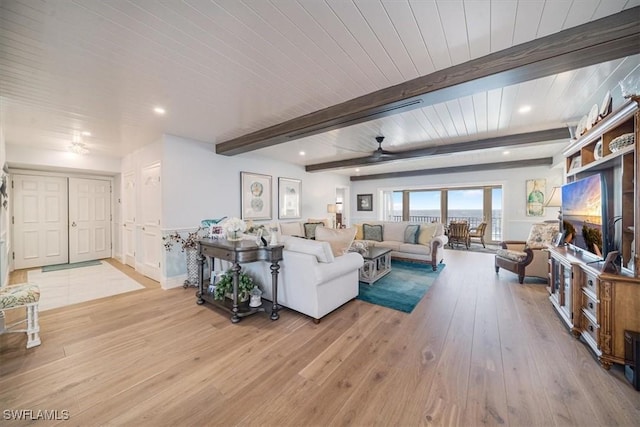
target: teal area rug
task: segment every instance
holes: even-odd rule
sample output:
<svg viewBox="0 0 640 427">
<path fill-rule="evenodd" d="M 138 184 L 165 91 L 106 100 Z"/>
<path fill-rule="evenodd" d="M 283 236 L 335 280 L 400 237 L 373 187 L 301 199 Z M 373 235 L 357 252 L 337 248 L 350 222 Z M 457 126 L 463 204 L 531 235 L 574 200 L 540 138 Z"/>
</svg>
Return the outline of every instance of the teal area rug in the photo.
<svg viewBox="0 0 640 427">
<path fill-rule="evenodd" d="M 391 272 L 371 285 L 363 282 L 359 282 L 359 294 L 357 299 L 397 310 L 403 312 L 410 313 L 422 298 L 445 266 L 444 264 L 439 264 L 437 271 L 433 271 L 431 264 L 424 264 L 392 260 L 392 268 Z"/>
<path fill-rule="evenodd" d="M 82 262 L 62 264 L 46 266 L 42 267 L 42 272 L 58 271 L 61 270 L 70 269 L 89 266 L 102 265 L 101 261 L 97 260 L 93 260 L 87 261 Z"/>
</svg>

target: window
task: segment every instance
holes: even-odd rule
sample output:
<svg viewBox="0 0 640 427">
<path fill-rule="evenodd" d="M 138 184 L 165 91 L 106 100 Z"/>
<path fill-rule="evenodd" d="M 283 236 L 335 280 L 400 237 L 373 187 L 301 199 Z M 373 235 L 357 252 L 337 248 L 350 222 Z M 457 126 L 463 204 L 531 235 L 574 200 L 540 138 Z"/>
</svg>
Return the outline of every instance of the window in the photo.
<svg viewBox="0 0 640 427">
<path fill-rule="evenodd" d="M 482 221 L 487 221 L 487 236 L 493 241 L 502 241 L 502 186 L 488 186 L 479 187 L 443 189 L 403 190 L 389 191 L 384 193 L 385 205 L 383 218 L 389 221 L 434 222 L 448 223 L 452 221 L 463 220 L 468 222 L 470 227 L 477 227 Z"/>
<path fill-rule="evenodd" d="M 409 221 L 414 222 L 440 222 L 441 218 L 441 193 L 438 189 L 437 191 L 409 191 Z"/>
</svg>

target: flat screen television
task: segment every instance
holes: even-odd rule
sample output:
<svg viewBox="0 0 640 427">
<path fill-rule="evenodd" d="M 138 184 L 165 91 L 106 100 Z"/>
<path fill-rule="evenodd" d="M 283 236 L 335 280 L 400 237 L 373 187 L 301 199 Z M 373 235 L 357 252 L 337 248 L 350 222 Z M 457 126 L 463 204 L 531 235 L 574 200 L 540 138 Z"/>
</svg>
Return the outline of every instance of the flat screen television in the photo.
<svg viewBox="0 0 640 427">
<path fill-rule="evenodd" d="M 565 234 L 565 242 L 574 247 L 574 249 L 586 251 L 601 259 L 605 258 L 607 254 L 606 226 L 607 222 L 606 213 L 606 189 L 603 175 L 596 174 L 586 178 L 580 179 L 562 186 L 562 210 L 563 230 Z"/>
</svg>

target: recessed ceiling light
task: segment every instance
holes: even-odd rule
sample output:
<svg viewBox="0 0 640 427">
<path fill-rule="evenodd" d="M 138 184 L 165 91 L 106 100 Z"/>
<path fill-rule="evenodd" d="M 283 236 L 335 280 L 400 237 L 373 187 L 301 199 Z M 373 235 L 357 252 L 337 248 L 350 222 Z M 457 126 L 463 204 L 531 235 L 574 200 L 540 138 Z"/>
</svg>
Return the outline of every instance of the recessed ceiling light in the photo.
<svg viewBox="0 0 640 427">
<path fill-rule="evenodd" d="M 356 167 L 355 172 L 360 172 L 360 170 L 361 169 L 357 168 Z"/>
<path fill-rule="evenodd" d="M 305 156 L 306 153 L 304 151 L 300 151 L 299 154 L 301 156 Z"/>
<path fill-rule="evenodd" d="M 506 150 L 501 154 L 506 155 L 510 154 L 510 151 Z"/>
<path fill-rule="evenodd" d="M 532 108 L 530 105 L 522 105 L 518 110 L 519 113 L 524 114 L 530 112 Z"/>
<path fill-rule="evenodd" d="M 164 108 L 160 107 L 154 107 L 153 111 L 157 114 L 159 115 L 163 115 L 167 112 L 166 111 Z"/>
<path fill-rule="evenodd" d="M 92 135 L 91 132 L 87 131 L 84 131 L 80 133 L 84 136 L 87 136 L 88 137 Z"/>
</svg>

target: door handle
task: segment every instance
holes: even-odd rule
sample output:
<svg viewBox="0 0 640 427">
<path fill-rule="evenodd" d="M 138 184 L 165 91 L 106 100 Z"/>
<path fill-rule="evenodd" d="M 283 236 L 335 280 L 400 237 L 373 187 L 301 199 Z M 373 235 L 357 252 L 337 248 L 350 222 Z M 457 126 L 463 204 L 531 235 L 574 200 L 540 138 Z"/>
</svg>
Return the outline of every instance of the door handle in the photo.
<svg viewBox="0 0 640 427">
<path fill-rule="evenodd" d="M 71 225 L 72 227 L 76 227 L 77 226 L 74 220 Z"/>
</svg>

